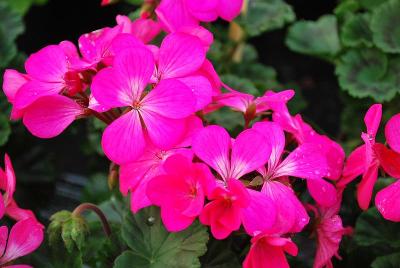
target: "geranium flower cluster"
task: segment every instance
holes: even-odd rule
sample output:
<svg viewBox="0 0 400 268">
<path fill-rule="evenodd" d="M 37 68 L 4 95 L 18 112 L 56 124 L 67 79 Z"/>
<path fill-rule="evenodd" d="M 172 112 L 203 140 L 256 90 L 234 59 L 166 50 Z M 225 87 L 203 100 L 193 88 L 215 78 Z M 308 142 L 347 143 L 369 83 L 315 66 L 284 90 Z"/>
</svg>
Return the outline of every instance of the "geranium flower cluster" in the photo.
<svg viewBox="0 0 400 268">
<path fill-rule="evenodd" d="M 295 95 L 293 90 L 277 92 L 269 90 L 260 98 L 237 91 L 222 83 L 206 55 L 213 40 L 213 35 L 199 24 L 219 18 L 231 20 L 239 14 L 242 1 L 216 1 L 162 0 L 155 10 L 156 20 L 147 12 L 133 22 L 123 16 L 117 16 L 117 26 L 101 29 L 81 36 L 78 41 L 79 51 L 72 42 L 67 41 L 45 47 L 28 58 L 25 65 L 26 75 L 10 69 L 5 72 L 3 89 L 13 107 L 11 119 L 21 119 L 32 134 L 41 138 L 50 138 L 58 135 L 77 119 L 94 116 L 107 124 L 102 137 L 102 147 L 106 156 L 120 167 L 120 190 L 123 195 L 130 195 L 132 213 L 151 205 L 160 206 L 164 226 L 171 232 L 183 231 L 197 219 L 204 225 L 210 226 L 211 233 L 217 239 L 223 239 L 242 228 L 252 238 L 250 250 L 243 264 L 245 268 L 258 267 L 289 267 L 284 253 L 297 256 L 298 248 L 290 238 L 295 233 L 301 232 L 310 221 L 309 212 L 315 219 L 314 229 L 317 240 L 317 249 L 314 267 L 332 267 L 331 258 L 337 254 L 342 236 L 352 231 L 343 227 L 339 212 L 344 187 L 358 175 L 365 174 L 357 193 L 361 208 L 367 209 L 379 166 L 395 178 L 399 177 L 399 115 L 392 118 L 386 126 L 387 141 L 393 150 L 375 142 L 381 112 L 379 104 L 374 106 L 366 114 L 367 133 L 362 136 L 366 143 L 349 156 L 343 171 L 345 154 L 340 145 L 326 136 L 319 134 L 298 115 L 290 115 L 286 103 Z M 204 114 L 211 113 L 223 106 L 243 114 L 245 124 L 244 130 L 235 137 L 219 125 L 209 125 L 202 119 Z M 384 218 L 399 221 L 398 202 L 398 182 L 379 192 L 376 202 Z M 302 181 L 306 184 L 309 195 L 315 200 L 315 204 L 303 204 L 292 187 Z M 166 33 L 160 45 L 148 44 L 162 32 Z"/>
<path fill-rule="evenodd" d="M 38 222 L 32 211 L 19 208 L 13 197 L 16 187 L 16 179 L 12 165 L 8 155 L 5 155 L 5 168 L 4 170 L 0 168 L 0 221 L 7 217 L 17 222 L 12 226 L 11 230 L 5 225 L 0 226 L 0 267 L 17 268 L 29 268 L 29 265 L 11 265 L 15 260 L 31 253 L 39 247 L 43 240 L 44 233 L 42 224 Z"/>
</svg>

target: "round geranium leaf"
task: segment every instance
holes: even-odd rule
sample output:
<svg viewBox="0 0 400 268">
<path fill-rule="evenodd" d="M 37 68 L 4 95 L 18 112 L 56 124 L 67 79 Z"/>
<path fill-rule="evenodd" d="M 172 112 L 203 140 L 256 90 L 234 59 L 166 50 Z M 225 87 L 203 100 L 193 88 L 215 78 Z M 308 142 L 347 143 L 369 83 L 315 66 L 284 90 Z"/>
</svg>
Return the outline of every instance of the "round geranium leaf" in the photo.
<svg viewBox="0 0 400 268">
<path fill-rule="evenodd" d="M 343 25 L 341 29 L 341 38 L 342 42 L 345 46 L 352 47 L 356 47 L 364 45 L 364 46 L 371 47 L 373 46 L 372 33 L 370 29 L 369 23 L 370 19 L 370 14 L 366 13 L 364 14 L 359 14 L 351 16 Z"/>
</svg>

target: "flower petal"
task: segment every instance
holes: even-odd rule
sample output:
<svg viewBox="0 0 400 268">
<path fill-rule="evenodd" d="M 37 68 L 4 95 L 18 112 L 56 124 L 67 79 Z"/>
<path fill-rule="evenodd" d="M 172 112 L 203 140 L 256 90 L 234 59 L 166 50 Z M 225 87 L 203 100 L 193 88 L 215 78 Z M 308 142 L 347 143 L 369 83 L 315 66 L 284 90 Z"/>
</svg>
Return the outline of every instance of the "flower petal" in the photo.
<svg viewBox="0 0 400 268">
<path fill-rule="evenodd" d="M 230 167 L 230 163 L 228 158 L 231 145 L 231 139 L 227 131 L 223 128 L 219 126 L 208 126 L 199 131 L 196 135 L 195 133 L 192 143 L 192 148 L 194 152 L 198 157 L 215 170 L 225 179 L 229 179 L 228 178 Z"/>
<path fill-rule="evenodd" d="M 22 256 L 29 254 L 38 248 L 42 242 L 44 237 L 43 230 L 43 226 L 34 219 L 30 218 L 18 222 L 13 226 L 11 230 L 8 238 L 7 247 L 4 255 L 0 260 L 0 264 L 4 264 Z"/>
<path fill-rule="evenodd" d="M 377 208 L 384 218 L 388 220 L 396 222 L 400 222 L 400 181 L 398 180 L 387 187 L 383 189 L 378 192 L 375 198 L 375 203 Z"/>
<path fill-rule="evenodd" d="M 145 96 L 141 102 L 142 106 L 141 110 L 150 111 L 154 113 L 160 114 L 167 118 L 177 119 L 181 119 L 187 117 L 192 114 L 195 110 L 195 99 L 193 94 L 189 87 L 188 87 L 183 83 L 176 79 L 166 79 L 161 81 L 156 87 Z"/>
<path fill-rule="evenodd" d="M 8 230 L 7 226 L 1 226 L 0 229 L 0 256 L 2 256 L 4 253 L 6 247 L 8 235 Z M 0 259 L 1 262 L 1 257 Z"/>
<path fill-rule="evenodd" d="M 145 142 L 141 122 L 138 113 L 135 111 L 130 111 L 116 120 L 107 127 L 104 132 L 102 138 L 102 147 L 105 154 L 109 159 L 118 164 L 125 164 L 136 160 L 142 153 L 145 147 Z"/>
<path fill-rule="evenodd" d="M 185 4 L 185 0 L 163 0 L 158 6 L 155 11 L 157 15 L 158 19 L 163 26 L 167 32 L 172 32 L 176 31 L 180 28 L 186 26 L 197 26 L 199 22 L 190 14 Z"/>
<path fill-rule="evenodd" d="M 61 83 L 53 83 L 43 82 L 35 80 L 31 80 L 24 84 L 18 91 L 15 96 L 15 100 L 14 104 L 15 108 L 20 109 L 25 108 L 40 98 L 46 96 L 58 95 L 65 86 Z"/>
<path fill-rule="evenodd" d="M 202 109 L 206 106 L 211 103 L 212 99 L 212 88 L 210 82 L 203 76 L 197 75 L 195 76 L 190 76 L 182 78 L 179 78 L 179 82 L 180 81 L 185 84 L 188 88 L 190 88 L 196 100 L 195 111 L 198 111 Z"/>
<path fill-rule="evenodd" d="M 364 118 L 364 121 L 367 128 L 367 134 L 370 135 L 375 138 L 377 132 L 381 121 L 382 115 L 382 105 L 380 104 L 373 104 L 368 110 Z"/>
<path fill-rule="evenodd" d="M 357 189 L 357 200 L 359 205 L 361 209 L 366 210 L 368 209 L 372 195 L 373 190 L 375 183 L 378 178 L 378 172 L 379 164 L 375 163 L 369 167 L 368 168 L 364 174 L 362 179 Z"/>
<path fill-rule="evenodd" d="M 366 160 L 366 149 L 365 145 L 362 145 L 355 149 L 350 155 L 347 159 L 347 160 L 345 164 L 342 176 L 338 183 L 338 187 L 344 187 L 349 183 L 355 179 L 355 178 L 364 173 L 367 167 L 365 166 Z"/>
<path fill-rule="evenodd" d="M 188 34 L 180 33 L 174 33 L 166 36 L 163 41 L 160 48 L 159 55 L 158 71 L 162 78 L 162 79 L 183 77 L 197 71 L 202 65 L 205 60 L 205 49 L 200 39 L 199 38 Z"/>
<path fill-rule="evenodd" d="M 377 143 L 374 146 L 374 150 L 384 171 L 392 177 L 399 179 L 400 179 L 400 153 L 398 153 L 394 151 L 389 149 L 385 146 L 383 144 Z"/>
<path fill-rule="evenodd" d="M 239 179 L 243 175 L 253 171 L 262 166 L 268 161 L 271 152 L 271 148 L 268 142 L 263 135 L 252 129 L 248 129 L 239 134 L 232 146 L 231 161 L 231 172 L 230 174 L 231 178 Z"/>
<path fill-rule="evenodd" d="M 15 97 L 16 94 L 19 90 L 25 83 L 29 81 L 29 80 L 27 76 L 15 70 L 10 69 L 6 69 L 4 73 L 3 80 L 3 90 L 9 102 L 13 104 Z"/>
<path fill-rule="evenodd" d="M 41 98 L 36 101 L 25 110 L 23 121 L 24 124 L 33 135 L 42 138 L 51 138 L 59 135 L 76 119 L 78 115 L 83 114 L 83 108 L 74 101 L 64 96 L 58 95 L 46 96 Z"/>
<path fill-rule="evenodd" d="M 400 153 L 400 114 L 395 114 L 387 123 L 385 129 L 385 135 L 387 142 L 392 149 L 397 152 Z"/>
<path fill-rule="evenodd" d="M 310 179 L 308 180 L 307 181 L 307 187 L 310 194 L 315 200 L 318 204 L 322 206 L 327 207 L 334 205 L 337 201 L 337 195 L 335 187 L 330 183 L 326 181 L 323 179 Z"/>
<path fill-rule="evenodd" d="M 225 20 L 230 21 L 232 21 L 235 17 L 239 15 L 243 4 L 243 0 L 219 0 L 218 10 L 219 16 Z"/>
</svg>

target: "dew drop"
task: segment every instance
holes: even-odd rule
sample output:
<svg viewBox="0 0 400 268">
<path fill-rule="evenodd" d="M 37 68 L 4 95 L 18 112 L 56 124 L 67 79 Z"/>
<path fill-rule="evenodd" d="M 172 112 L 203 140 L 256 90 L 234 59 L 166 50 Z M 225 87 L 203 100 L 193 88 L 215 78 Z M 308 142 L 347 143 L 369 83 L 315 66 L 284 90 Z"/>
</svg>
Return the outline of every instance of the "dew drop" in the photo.
<svg viewBox="0 0 400 268">
<path fill-rule="evenodd" d="M 147 225 L 150 226 L 154 225 L 155 221 L 155 218 L 151 216 L 147 219 Z"/>
</svg>

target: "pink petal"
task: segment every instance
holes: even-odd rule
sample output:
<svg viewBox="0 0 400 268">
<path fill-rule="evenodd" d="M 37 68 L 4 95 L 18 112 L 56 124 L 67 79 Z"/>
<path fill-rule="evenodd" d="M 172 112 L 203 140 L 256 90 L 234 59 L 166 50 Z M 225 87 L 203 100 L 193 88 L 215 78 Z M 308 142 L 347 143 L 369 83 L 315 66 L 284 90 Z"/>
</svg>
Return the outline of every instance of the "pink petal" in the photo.
<svg viewBox="0 0 400 268">
<path fill-rule="evenodd" d="M 29 106 L 25 111 L 23 120 L 24 124 L 33 135 L 42 138 L 51 138 L 57 136 L 63 132 L 79 115 L 83 114 L 83 108 L 74 101 L 64 96 L 58 95 L 46 96 L 39 99 Z"/>
<path fill-rule="evenodd" d="M 183 83 L 176 79 L 167 79 L 161 81 L 150 93 L 145 96 L 141 102 L 142 106 L 141 110 L 150 111 L 154 113 L 160 114 L 167 118 L 177 119 L 181 119 L 187 117 L 192 114 L 195 110 L 195 99 L 192 92 L 190 88 Z"/>
<path fill-rule="evenodd" d="M 232 21 L 235 17 L 239 15 L 243 4 L 243 0 L 219 0 L 218 10 L 219 16 L 225 20 L 230 21 Z"/>
<path fill-rule="evenodd" d="M 123 50 L 128 49 L 132 49 L 136 47 L 141 48 L 145 48 L 144 44 L 137 38 L 131 34 L 127 33 L 123 33 L 118 35 L 113 39 L 111 46 L 111 51 L 116 55 L 117 55 Z"/>
<path fill-rule="evenodd" d="M 228 179 L 230 167 L 229 160 L 228 158 L 231 145 L 231 139 L 227 131 L 223 128 L 219 126 L 208 126 L 197 133 L 194 137 L 192 143 L 192 148 L 194 152 L 198 157 L 215 170 L 225 179 Z"/>
<path fill-rule="evenodd" d="M 155 11 L 159 20 L 163 27 L 167 32 L 172 32 L 176 31 L 180 28 L 186 26 L 197 26 L 199 22 L 190 14 L 185 3 L 185 0 L 163 0 L 158 6 Z"/>
<path fill-rule="evenodd" d="M 231 172 L 230 174 L 231 178 L 239 179 L 243 175 L 255 170 L 260 167 L 264 165 L 268 160 L 271 152 L 271 148 L 264 136 L 260 134 L 256 131 L 251 129 L 248 129 L 239 134 L 234 142 L 232 147 L 231 160 Z"/>
<path fill-rule="evenodd" d="M 19 208 L 15 201 L 13 199 L 10 204 L 7 205 L 6 210 L 6 215 L 11 218 L 17 221 L 18 221 L 30 218 L 35 219 L 37 219 L 31 210 L 23 209 Z"/>
<path fill-rule="evenodd" d="M 255 97 L 249 94 L 248 94 L 237 92 L 228 92 L 230 93 L 221 94 L 220 96 L 216 97 L 216 102 L 223 105 L 233 108 L 243 113 L 245 113 L 247 109 L 252 103 Z"/>
<path fill-rule="evenodd" d="M 149 43 L 152 40 L 158 35 L 161 30 L 161 27 L 159 23 L 151 19 L 143 18 L 139 18 L 132 23 L 131 29 L 131 33 L 140 40 L 145 43 Z"/>
<path fill-rule="evenodd" d="M 131 200 L 130 204 L 131 206 L 131 210 L 133 213 L 137 213 L 140 209 L 153 205 L 151 201 L 148 198 L 146 193 L 147 185 L 148 182 L 151 177 L 145 177 L 135 188 L 131 190 Z"/>
<path fill-rule="evenodd" d="M 212 99 L 212 88 L 210 82 L 204 76 L 200 76 L 196 75 L 198 76 L 190 76 L 182 78 L 179 78 L 179 81 L 183 83 L 189 88 L 191 89 L 196 100 L 195 111 L 198 111 L 202 109 L 206 106 L 211 103 Z"/>
<path fill-rule="evenodd" d="M 105 154 L 109 159 L 118 164 L 125 164 L 136 160 L 142 153 L 145 147 L 145 142 L 142 127 L 138 113 L 134 111 L 129 112 L 117 119 L 106 128 L 102 137 L 102 147 Z"/>
<path fill-rule="evenodd" d="M 335 187 L 330 183 L 326 181 L 323 179 L 311 179 L 307 180 L 307 187 L 310 194 L 315 200 L 319 205 L 327 207 L 334 205 L 337 201 L 337 196 Z"/>
<path fill-rule="evenodd" d="M 345 187 L 346 185 L 365 172 L 366 168 L 365 164 L 366 162 L 366 150 L 365 145 L 362 145 L 354 150 L 350 155 L 347 160 L 345 164 L 342 176 L 342 180 L 341 178 L 338 183 L 338 187 Z"/>
<path fill-rule="evenodd" d="M 3 80 L 3 90 L 9 102 L 13 104 L 15 97 L 16 94 L 19 90 L 25 83 L 29 81 L 27 75 L 22 74 L 15 70 L 10 69 L 6 69 L 4 73 Z"/>
<path fill-rule="evenodd" d="M 16 178 L 14 170 L 10 159 L 8 155 L 6 153 L 4 158 L 5 166 L 5 170 L 6 182 L 5 195 L 4 199 L 6 206 L 8 205 L 12 202 L 14 193 L 16 188 Z"/>
<path fill-rule="evenodd" d="M 368 110 L 364 118 L 364 121 L 367 128 L 367 134 L 375 138 L 377 132 L 379 127 L 382 116 L 382 105 L 380 104 L 373 104 Z"/>
<path fill-rule="evenodd" d="M 221 93 L 220 91 L 221 85 L 221 81 L 212 64 L 208 59 L 205 59 L 202 66 L 201 67 L 198 71 L 197 73 L 201 75 L 206 77 L 210 82 L 213 90 L 213 96 L 219 95 Z"/>
<path fill-rule="evenodd" d="M 89 103 L 88 108 L 97 112 L 102 113 L 107 111 L 111 109 L 110 108 L 106 106 L 101 104 L 96 100 L 92 94 L 89 97 Z"/>
<path fill-rule="evenodd" d="M 382 144 L 376 143 L 374 146 L 374 150 L 384 171 L 392 177 L 399 179 L 400 179 L 400 154 L 387 148 L 387 147 Z"/>
<path fill-rule="evenodd" d="M 160 48 L 159 55 L 158 71 L 163 79 L 170 78 L 176 78 L 188 75 L 198 70 L 202 65 L 205 59 L 205 50 L 201 41 L 199 38 L 188 34 L 180 33 L 174 33 L 166 36 L 163 41 Z"/>
<path fill-rule="evenodd" d="M 4 216 L 5 212 L 5 205 L 3 197 L 1 193 L 0 194 L 0 219 Z M 0 251 L 0 257 L 1 255 L 1 250 Z M 1 239 L 0 241 L 1 243 Z M 1 246 L 0 248 L 1 249 Z"/>
<path fill-rule="evenodd" d="M 22 256 L 28 255 L 39 247 L 43 240 L 43 229 L 42 225 L 35 220 L 30 218 L 17 222 L 12 228 L 10 232 L 5 253 L 0 260 L 0 264 L 4 264 L 8 262 L 16 259 Z"/>
<path fill-rule="evenodd" d="M 378 169 L 379 165 L 378 164 L 374 164 L 369 167 L 368 168 L 364 174 L 362 179 L 357 189 L 357 197 L 358 203 L 361 209 L 366 210 L 368 209 L 372 195 L 373 190 L 375 183 L 378 178 Z"/>
<path fill-rule="evenodd" d="M 187 131 L 186 126 L 186 119 L 173 119 L 167 118 L 163 116 L 158 113 L 148 110 L 142 110 L 140 113 L 144 123 L 148 135 L 150 139 L 154 144 L 160 148 L 165 149 L 170 149 L 181 141 L 186 134 Z"/>
<path fill-rule="evenodd" d="M 212 0 L 188 0 L 190 1 L 186 1 L 186 5 L 187 5 L 190 12 L 195 18 L 201 21 L 211 22 L 217 19 L 218 15 L 217 11 L 218 1 Z"/>
<path fill-rule="evenodd" d="M 327 172 L 327 166 L 325 157 L 319 153 L 317 148 L 314 144 L 310 143 L 306 143 L 298 147 L 286 157 L 284 161 L 280 164 L 275 173 L 275 177 L 287 176 L 291 176 L 299 178 L 308 179 L 318 179 L 326 176 Z"/>
<path fill-rule="evenodd" d="M 6 266 L 3 268 L 33 268 L 33 267 L 29 265 L 25 265 L 21 264 L 22 265 L 16 265 Z"/>
<path fill-rule="evenodd" d="M 193 27 L 189 26 L 187 27 L 183 27 L 179 29 L 179 32 L 190 34 L 195 36 L 199 38 L 202 42 L 206 50 L 210 49 L 209 48 L 212 44 L 214 40 L 213 34 L 205 28 L 201 26 L 199 26 Z"/>
<path fill-rule="evenodd" d="M 267 181 L 262 188 L 262 192 L 272 200 L 273 200 L 276 210 L 276 220 L 275 225 L 272 232 L 277 233 L 283 234 L 289 232 L 300 232 L 309 221 L 309 217 L 303 206 L 295 194 L 292 189 L 279 182 L 275 181 Z"/>
<path fill-rule="evenodd" d="M 248 234 L 252 236 L 259 233 L 269 231 L 275 223 L 276 218 L 276 214 L 274 202 L 267 196 L 260 192 L 249 189 L 248 191 L 251 198 L 249 206 L 243 209 L 242 216 L 242 222 L 245 229 Z"/>
<path fill-rule="evenodd" d="M 267 140 L 270 145 L 271 149 L 271 153 L 270 157 L 268 161 L 268 167 L 270 170 L 274 170 L 280 162 L 281 158 L 285 145 L 285 137 L 283 129 L 277 124 L 273 122 L 268 122 L 258 122 L 254 124 L 252 128 L 264 136 Z"/>
<path fill-rule="evenodd" d="M 400 181 L 398 180 L 387 187 L 383 189 L 378 192 L 375 198 L 375 203 L 377 208 L 384 218 L 388 220 L 396 222 L 400 222 Z"/>
<path fill-rule="evenodd" d="M 27 60 L 25 64 L 25 68 L 29 76 L 35 79 L 46 82 L 58 83 L 64 81 L 64 76 L 67 71 L 67 63 L 66 56 L 61 47 L 55 45 L 51 45 L 46 47 L 31 55 Z"/>
<path fill-rule="evenodd" d="M 114 59 L 114 66 L 110 69 L 103 69 L 95 76 L 91 86 L 92 92 L 96 100 L 101 104 L 110 107 L 118 107 L 132 105 L 139 100 L 144 89 L 151 78 L 154 68 L 154 61 L 152 53 L 148 49 L 136 47 L 135 49 L 126 49 L 120 52 Z"/>
<path fill-rule="evenodd" d="M 24 84 L 19 90 L 15 96 L 15 100 L 14 104 L 16 109 L 21 109 L 25 108 L 40 98 L 46 96 L 58 95 L 62 90 L 65 86 L 64 84 L 55 82 L 44 82 L 32 80 Z"/>
<path fill-rule="evenodd" d="M 8 230 L 7 226 L 1 226 L 0 229 L 0 256 L 2 256 L 4 253 L 6 247 L 8 235 Z M 1 262 L 1 257 L 0 259 Z"/>
<path fill-rule="evenodd" d="M 195 219 L 195 217 L 188 217 L 183 215 L 172 209 L 163 209 L 165 210 L 161 210 L 161 216 L 163 223 L 168 231 L 171 232 L 179 232 L 184 230 L 190 226 L 193 222 Z"/>
<path fill-rule="evenodd" d="M 387 123 L 385 129 L 385 135 L 387 142 L 392 149 L 397 152 L 400 153 L 400 114 L 397 114 L 392 117 Z"/>
</svg>

